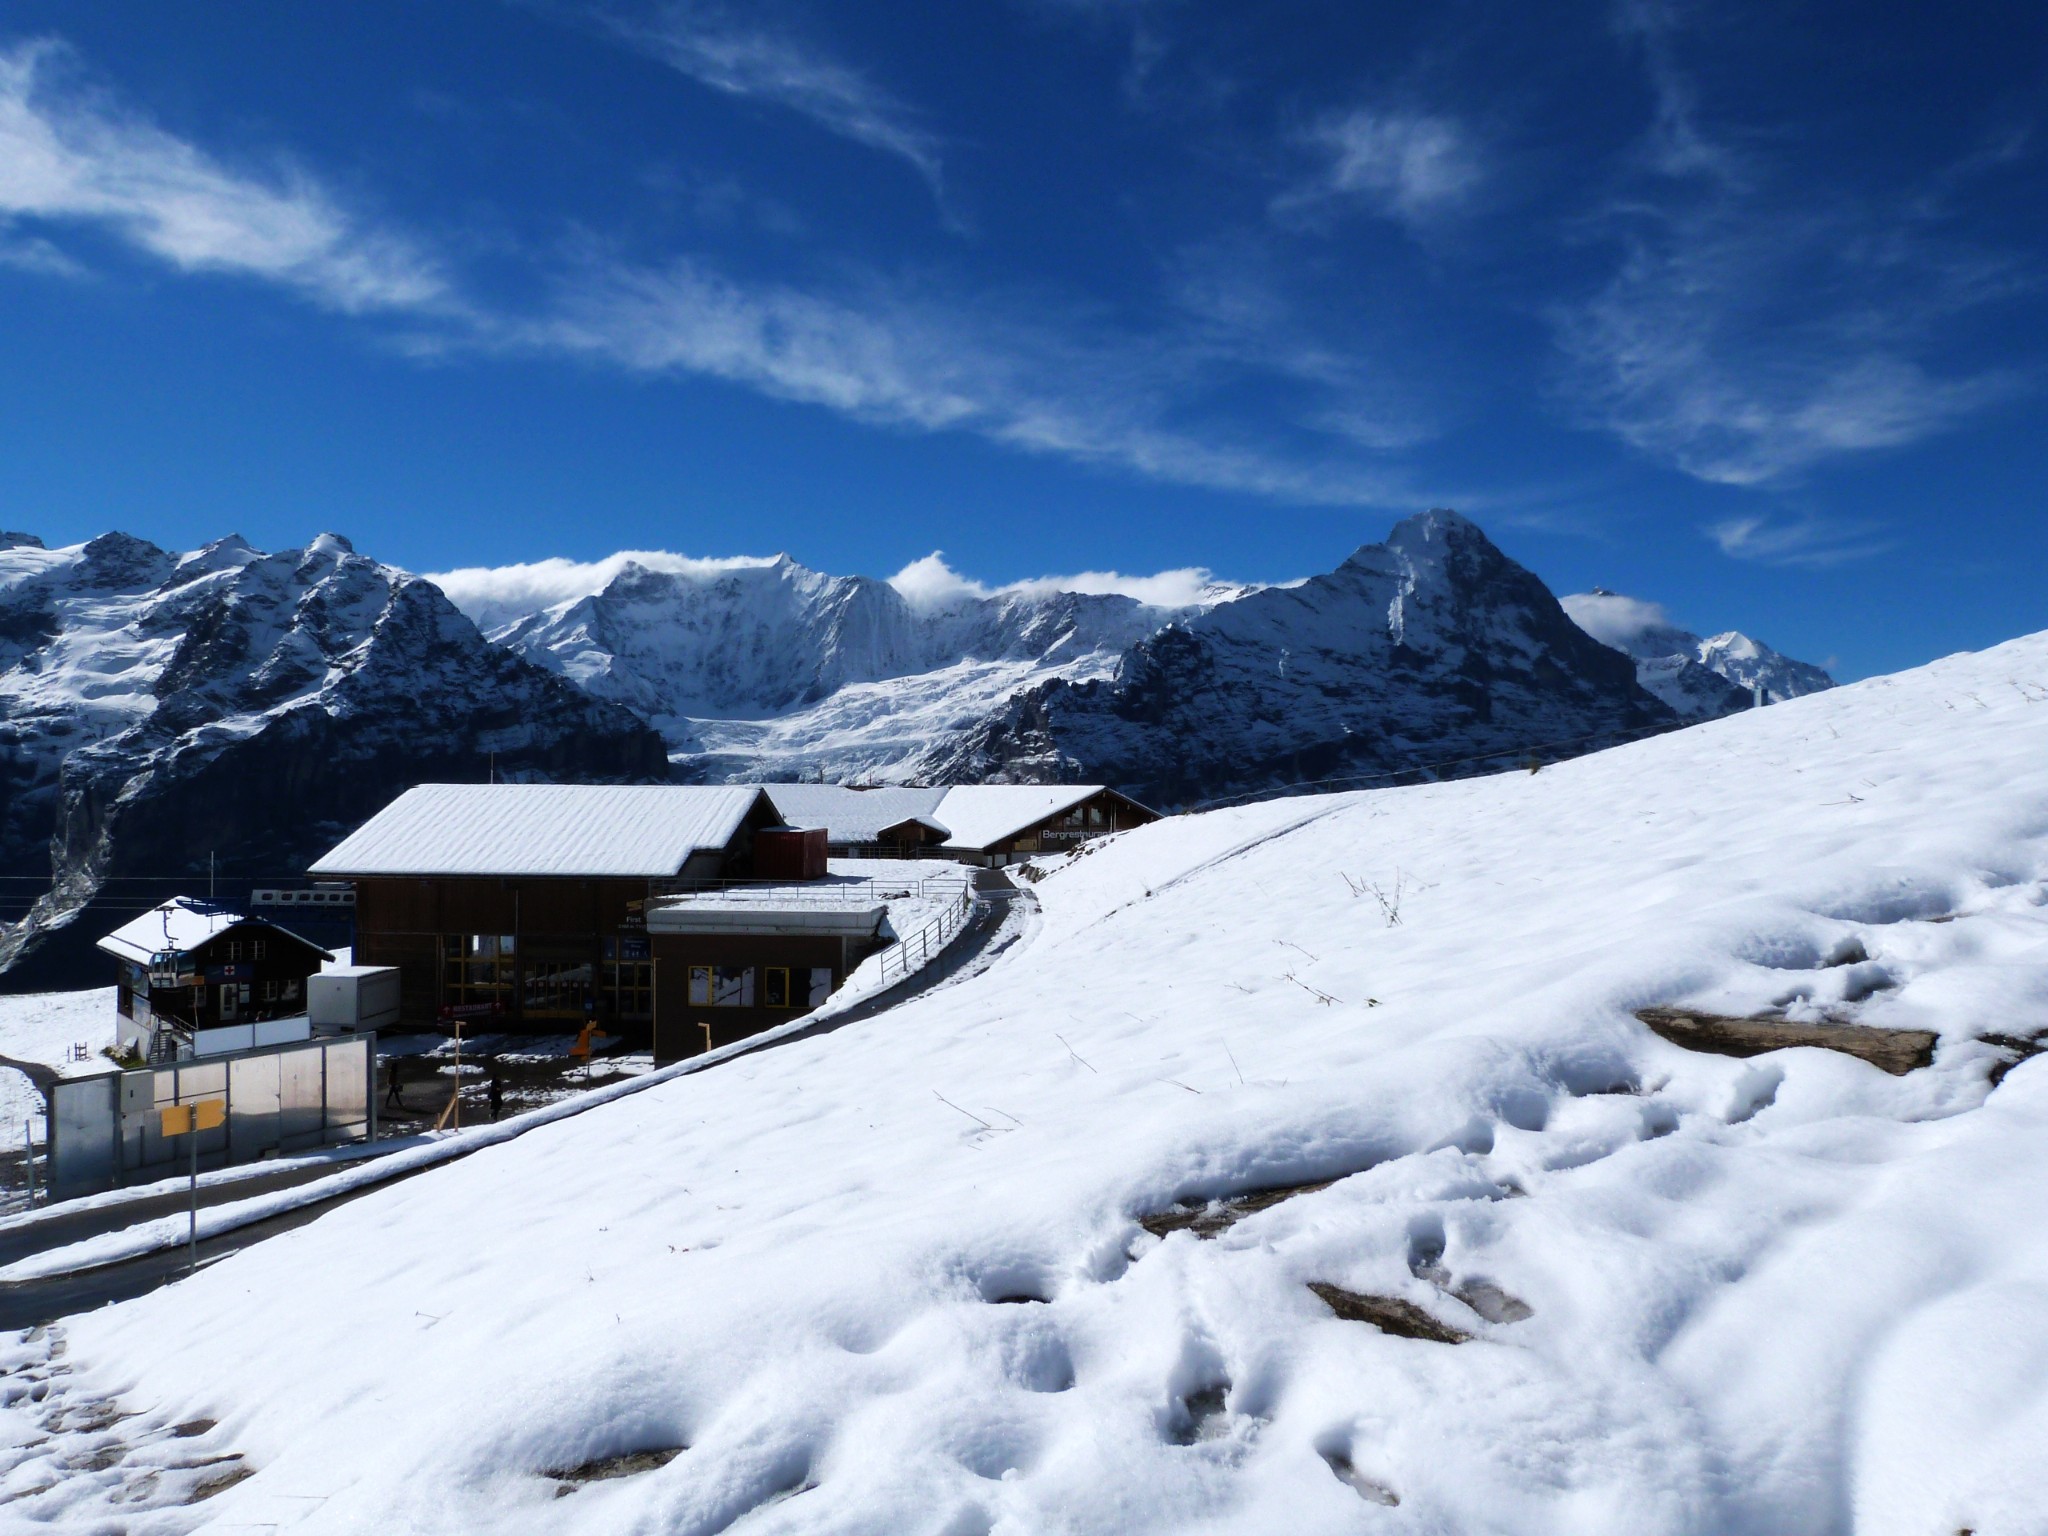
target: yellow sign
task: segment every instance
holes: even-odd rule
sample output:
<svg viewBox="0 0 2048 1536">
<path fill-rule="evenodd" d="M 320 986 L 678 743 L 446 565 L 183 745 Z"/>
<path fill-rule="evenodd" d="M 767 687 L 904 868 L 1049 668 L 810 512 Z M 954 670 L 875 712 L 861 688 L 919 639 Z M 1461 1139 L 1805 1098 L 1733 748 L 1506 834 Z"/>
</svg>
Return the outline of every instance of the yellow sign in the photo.
<svg viewBox="0 0 2048 1536">
<path fill-rule="evenodd" d="M 224 1124 L 226 1115 L 226 1100 L 216 1098 L 195 1101 L 185 1104 L 159 1107 L 161 1133 L 166 1137 L 177 1137 L 198 1131 L 216 1128 Z"/>
</svg>

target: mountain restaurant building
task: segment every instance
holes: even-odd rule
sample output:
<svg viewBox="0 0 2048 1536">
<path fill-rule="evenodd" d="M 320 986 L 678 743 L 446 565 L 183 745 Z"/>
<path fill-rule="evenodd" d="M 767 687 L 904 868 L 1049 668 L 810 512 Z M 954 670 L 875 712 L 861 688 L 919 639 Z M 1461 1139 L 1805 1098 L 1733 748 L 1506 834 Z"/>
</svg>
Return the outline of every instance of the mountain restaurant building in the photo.
<svg viewBox="0 0 2048 1536">
<path fill-rule="evenodd" d="M 925 788 L 890 786 L 869 788 L 808 784 L 763 785 L 795 827 L 824 828 L 833 855 L 871 857 L 943 857 L 990 868 L 1068 851 L 1089 839 L 1156 821 L 1159 813 L 1103 785 L 971 785 Z"/>
<path fill-rule="evenodd" d="M 818 839 L 787 827 L 774 801 L 758 786 L 425 785 L 407 792 L 311 866 L 314 877 L 351 882 L 355 890 L 356 963 L 399 968 L 402 1017 L 409 1022 L 458 1021 L 537 1030 L 569 1030 L 591 1021 L 628 1038 L 652 1039 L 663 1057 L 695 1053 L 721 1037 L 698 1027 L 697 1015 L 761 1029 L 806 1011 L 841 983 L 867 949 L 836 930 L 823 934 L 780 918 L 772 902 L 732 903 L 716 920 L 650 932 L 649 913 L 667 898 L 773 874 L 779 885 L 800 887 L 823 866 Z M 834 914 L 840 928 L 867 915 Z M 693 986 L 705 996 L 692 1010 Z"/>
</svg>

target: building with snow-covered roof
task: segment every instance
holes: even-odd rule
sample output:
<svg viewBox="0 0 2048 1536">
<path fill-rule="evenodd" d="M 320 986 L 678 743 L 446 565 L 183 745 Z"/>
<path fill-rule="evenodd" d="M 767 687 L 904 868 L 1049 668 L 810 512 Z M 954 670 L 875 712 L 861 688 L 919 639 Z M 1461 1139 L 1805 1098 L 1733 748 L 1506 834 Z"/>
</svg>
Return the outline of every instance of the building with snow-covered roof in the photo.
<svg viewBox="0 0 2048 1536">
<path fill-rule="evenodd" d="M 1003 865 L 1046 854 L 1066 852 L 1088 839 L 1158 820 L 1158 814 L 1119 792 L 1100 785 L 970 785 L 924 788 L 776 784 L 764 786 L 795 827 L 825 827 L 831 852 L 838 856 L 942 856 L 980 865 Z"/>
<path fill-rule="evenodd" d="M 674 987 L 666 988 L 647 920 L 650 902 L 677 892 L 763 877 L 800 881 L 824 875 L 819 840 L 788 828 L 779 805 L 760 786 L 422 785 L 406 792 L 312 865 L 313 876 L 351 881 L 355 895 L 357 963 L 400 969 L 402 1018 L 419 1023 L 484 1019 L 498 1027 L 560 1029 L 591 1021 L 633 1039 L 655 1034 L 658 996 L 684 997 L 686 965 L 755 965 L 768 952 L 741 932 L 714 934 L 675 961 Z M 779 968 L 803 970 L 802 1006 L 809 1007 L 812 971 L 827 968 L 836 987 L 849 964 L 847 947 L 835 944 L 823 959 L 788 935 L 760 934 L 753 939 L 789 940 L 790 956 L 767 955 Z M 786 990 L 781 1007 L 797 1008 L 797 993 Z"/>
<path fill-rule="evenodd" d="M 288 929 L 221 904 L 180 896 L 159 905 L 98 940 L 97 947 L 116 961 L 117 1044 L 150 1060 L 171 1060 L 305 1037 L 306 982 L 332 954 Z"/>
</svg>

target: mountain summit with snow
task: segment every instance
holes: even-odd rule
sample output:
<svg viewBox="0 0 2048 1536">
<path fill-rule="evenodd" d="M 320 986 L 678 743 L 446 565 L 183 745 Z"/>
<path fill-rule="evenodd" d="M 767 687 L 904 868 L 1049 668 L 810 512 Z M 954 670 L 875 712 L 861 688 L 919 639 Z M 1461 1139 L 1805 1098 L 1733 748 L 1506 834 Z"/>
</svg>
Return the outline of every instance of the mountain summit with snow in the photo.
<svg viewBox="0 0 2048 1536">
<path fill-rule="evenodd" d="M 491 644 L 432 584 L 356 554 L 343 537 L 325 533 L 302 549 L 267 554 L 232 536 L 182 556 L 118 532 L 55 551 L 25 538 L 0 554 L 0 874 L 49 881 L 48 892 L 0 926 L 0 967 L 16 987 L 71 974 L 98 931 L 75 921 L 95 898 L 122 910 L 150 904 L 138 892 L 188 890 L 214 864 L 255 880 L 300 879 L 309 860 L 403 789 L 426 778 L 481 779 L 494 765 L 503 776 L 652 779 L 667 774 L 659 738 L 634 716 Z M 40 967 L 12 965 L 36 948 Z"/>
<path fill-rule="evenodd" d="M 1632 666 L 1573 623 L 1538 577 L 1503 554 L 1476 525 L 1454 512 L 1437 510 L 1400 521 L 1384 543 L 1362 546 L 1335 571 L 1288 587 L 1261 590 L 1174 621 L 1125 652 L 1105 677 L 1045 682 L 1015 701 L 957 748 L 936 753 L 925 770 L 942 779 L 1036 778 L 1110 782 L 1166 805 L 1333 779 L 1423 770 L 1450 776 L 1525 757 L 1571 755 L 1674 722 L 1673 711 L 1638 687 Z"/>
<path fill-rule="evenodd" d="M 1834 687 L 1834 680 L 1822 669 L 1790 658 L 1735 630 L 1704 638 L 1672 623 L 1662 606 L 1597 588 L 1561 599 L 1565 611 L 1589 634 L 1636 660 L 1639 683 L 1685 718 L 1706 718 L 1751 706 L 1760 690 L 1764 702 L 1775 703 Z"/>
</svg>

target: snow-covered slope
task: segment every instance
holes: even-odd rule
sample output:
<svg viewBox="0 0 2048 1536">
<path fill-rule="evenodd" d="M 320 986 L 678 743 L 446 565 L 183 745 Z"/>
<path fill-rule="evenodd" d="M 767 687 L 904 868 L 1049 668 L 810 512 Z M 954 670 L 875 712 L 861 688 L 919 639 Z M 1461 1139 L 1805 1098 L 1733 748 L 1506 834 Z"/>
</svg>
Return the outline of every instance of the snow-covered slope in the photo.
<svg viewBox="0 0 2048 1536">
<path fill-rule="evenodd" d="M 1597 588 L 1560 600 L 1572 619 L 1597 639 L 1635 659 L 1640 684 L 1686 718 L 1706 718 L 1753 706 L 1758 687 L 1767 703 L 1777 703 L 1835 686 L 1832 678 L 1822 669 L 1793 659 L 1735 630 L 1705 638 L 1672 624 L 1662 606 Z"/>
<path fill-rule="evenodd" d="M 1285 588 L 1266 589 L 1185 618 L 1126 651 L 1109 680 L 1047 683 L 1022 696 L 960 744 L 939 744 L 919 768 L 937 782 L 1007 780 L 1111 783 L 1161 807 L 1336 778 L 1392 773 L 1427 764 L 1446 774 L 1475 770 L 1477 759 L 1537 753 L 1547 760 L 1676 722 L 1673 713 L 1638 687 L 1632 666 L 1570 621 L 1546 587 L 1456 512 L 1439 510 L 1402 520 L 1383 544 L 1362 546 L 1334 572 Z"/>
<path fill-rule="evenodd" d="M 112 880 L 120 883 L 108 916 L 150 905 L 144 894 L 205 876 L 210 856 L 243 881 L 298 877 L 311 858 L 417 778 L 481 779 L 493 757 L 506 775 L 643 778 L 666 773 L 659 739 L 634 717 L 493 646 L 430 584 L 358 555 L 338 535 L 323 535 L 303 549 L 266 555 L 231 537 L 181 557 L 124 534 L 54 551 L 20 537 L 0 558 L 0 875 L 51 879 L 55 888 L 21 920 L 0 927 L 0 970 L 61 929 Z M 41 975 L 66 975 L 94 934 L 79 931 L 44 951 L 40 972 L 14 966 L 8 983 L 34 986 Z"/>
<path fill-rule="evenodd" d="M 1542 769 L 1453 783 L 1257 804 L 1124 833 L 1041 880 L 1042 925 L 982 975 L 845 1030 L 674 1081 L 349 1204 L 147 1298 L 74 1319 L 10 1352 L 30 1392 L 7 1397 L 4 1482 L 17 1514 L 65 1529 L 491 1532 L 1525 1532 L 1553 1536 L 2036 1531 L 2047 1503 L 2048 1062 L 1989 1076 L 2048 1021 L 2048 634 Z M 1902 1077 L 1814 1048 L 1738 1060 L 1668 1045 L 1631 1016 L 1654 1002 L 1928 1029 L 1940 1036 L 1932 1065 Z M 1211 1237 L 1149 1234 L 1137 1218 L 1183 1203 L 1323 1180 Z M 1334 1315 L 1309 1282 L 1404 1302 L 1468 1342 L 1401 1337 Z M 663 1466 L 580 1485 L 556 1475 L 595 1458 L 684 1448 Z M 200 1506 L 180 1501 L 229 1455 L 256 1474 Z"/>
</svg>

